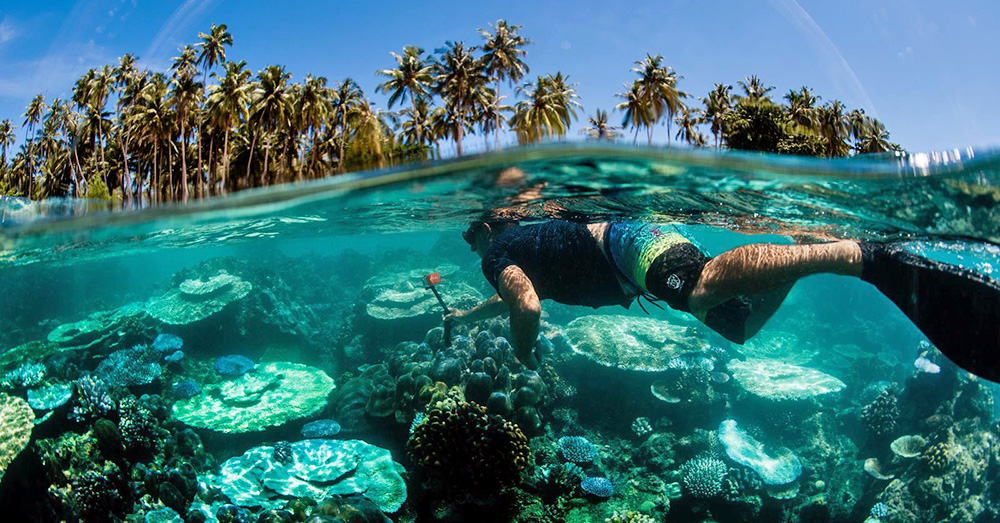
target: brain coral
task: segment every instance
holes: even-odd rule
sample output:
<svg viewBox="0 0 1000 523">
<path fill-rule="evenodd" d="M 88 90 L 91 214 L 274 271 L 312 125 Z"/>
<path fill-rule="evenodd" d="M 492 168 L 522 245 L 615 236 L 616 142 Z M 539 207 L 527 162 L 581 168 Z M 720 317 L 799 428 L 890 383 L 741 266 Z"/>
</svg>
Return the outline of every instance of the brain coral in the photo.
<svg viewBox="0 0 1000 523">
<path fill-rule="evenodd" d="M 766 453 L 763 444 L 738 427 L 734 420 L 725 420 L 720 425 L 718 437 L 730 459 L 755 471 L 764 483 L 770 485 L 785 485 L 794 481 L 802 474 L 802 465 L 798 458 L 788 449 L 784 447 L 777 449 L 774 457 Z"/>
<path fill-rule="evenodd" d="M 253 288 L 252 284 L 235 275 L 221 272 L 207 279 L 183 281 L 179 286 L 152 300 L 148 304 L 147 309 L 150 315 L 164 323 L 174 325 L 184 325 L 204 319 L 220 311 L 230 303 L 244 298 Z"/>
<path fill-rule="evenodd" d="M 178 401 L 173 407 L 174 416 L 187 425 L 230 433 L 261 431 L 268 427 L 280 425 L 291 420 L 304 418 L 316 413 L 326 405 L 328 395 L 335 387 L 332 379 L 321 370 L 304 365 L 285 362 L 273 362 L 258 366 L 256 370 L 235 379 L 218 384 L 206 386 L 199 395 Z"/>
<path fill-rule="evenodd" d="M 744 361 L 735 360 L 729 363 L 729 368 L 735 380 L 750 394 L 770 400 L 798 400 L 840 391 L 846 386 L 841 380 L 817 370 L 790 364 L 775 359 L 748 359 Z"/>
<path fill-rule="evenodd" d="M 282 506 L 285 498 L 310 498 L 320 501 L 334 495 L 361 494 L 377 504 L 384 512 L 395 512 L 401 507 L 407 495 L 402 466 L 393 461 L 388 450 L 357 440 L 340 440 L 313 439 L 289 444 L 291 457 L 287 463 L 274 461 L 274 447 L 256 447 L 223 463 L 219 474 L 201 478 L 208 484 L 218 487 L 230 501 L 240 506 L 274 508 Z"/>
<path fill-rule="evenodd" d="M 706 349 L 707 345 L 699 329 L 695 326 L 649 318 L 615 315 L 593 315 L 577 318 L 568 324 L 565 335 L 573 351 L 603 366 L 628 370 L 655 372 L 667 370 L 671 360 L 683 354 Z"/>
<path fill-rule="evenodd" d="M 18 397 L 0 393 L 0 480 L 10 464 L 27 445 L 30 439 L 33 426 L 34 414 L 31 408 L 25 400 Z"/>
<path fill-rule="evenodd" d="M 530 453 L 526 438 L 518 426 L 496 415 L 488 414 L 485 408 L 473 403 L 459 403 L 456 407 L 448 409 L 433 409 L 428 412 L 424 421 L 416 426 L 406 445 L 411 459 L 428 473 L 455 487 L 474 492 L 494 492 L 505 486 L 517 486 L 521 481 L 521 473 L 527 464 Z"/>
</svg>

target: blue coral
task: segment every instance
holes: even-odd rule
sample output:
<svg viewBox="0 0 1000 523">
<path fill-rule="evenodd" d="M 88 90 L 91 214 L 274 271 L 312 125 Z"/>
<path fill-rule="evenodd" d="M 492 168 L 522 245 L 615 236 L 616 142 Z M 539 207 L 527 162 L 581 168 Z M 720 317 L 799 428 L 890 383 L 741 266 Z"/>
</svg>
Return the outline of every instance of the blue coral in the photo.
<svg viewBox="0 0 1000 523">
<path fill-rule="evenodd" d="M 410 425 L 409 433 L 412 434 L 416 429 L 418 425 L 423 422 L 425 418 L 425 414 L 422 412 L 417 412 L 415 416 Z"/>
<path fill-rule="evenodd" d="M 110 394 L 108 386 L 103 381 L 96 377 L 88 374 L 77 380 L 74 385 L 75 391 L 75 404 L 70 414 L 71 418 L 79 422 L 87 422 L 104 416 L 115 408 L 115 404 Z"/>
<path fill-rule="evenodd" d="M 577 436 L 561 437 L 558 442 L 562 456 L 568 461 L 576 463 L 590 463 L 597 457 L 597 451 L 593 444 L 583 437 Z"/>
<path fill-rule="evenodd" d="M 173 394 L 179 398 L 185 399 L 193 397 L 199 394 L 201 390 L 198 384 L 192 380 L 183 380 L 183 381 L 176 383 L 173 388 Z"/>
<path fill-rule="evenodd" d="M 688 460 L 680 469 L 682 483 L 687 492 L 694 497 L 706 499 L 715 497 L 722 493 L 723 480 L 728 472 L 728 468 L 724 462 L 713 457 L 704 456 Z"/>
<path fill-rule="evenodd" d="M 329 419 L 321 419 L 305 424 L 301 430 L 301 435 L 305 438 L 309 439 L 320 438 L 326 438 L 338 434 L 341 430 L 341 426 L 335 420 Z"/>
<path fill-rule="evenodd" d="M 162 369 L 158 362 L 160 355 L 154 350 L 144 345 L 138 345 L 130 349 L 124 349 L 116 351 L 107 356 L 97 367 L 96 372 L 110 387 L 125 387 L 150 384 L 162 375 Z"/>
<path fill-rule="evenodd" d="M 581 489 L 586 493 L 598 498 L 606 499 L 611 497 L 614 493 L 614 487 L 611 481 L 604 477 L 587 477 L 582 480 L 580 484 Z"/>
<path fill-rule="evenodd" d="M 217 359 L 215 363 L 215 369 L 218 374 L 225 376 L 240 376 L 250 371 L 255 367 L 255 363 L 250 359 L 241 355 L 227 355 Z"/>
<path fill-rule="evenodd" d="M 36 386 L 43 382 L 46 372 L 45 365 L 36 363 L 25 363 L 4 375 L 0 382 L 3 386 L 13 388 L 27 388 Z"/>
<path fill-rule="evenodd" d="M 163 359 L 168 362 L 173 363 L 181 361 L 185 356 L 183 351 L 177 350 Z"/>
<path fill-rule="evenodd" d="M 870 513 L 871 516 L 880 519 L 888 517 L 889 513 L 889 509 L 885 503 L 879 502 L 872 506 Z"/>
<path fill-rule="evenodd" d="M 181 349 L 183 346 L 183 340 L 179 337 L 171 334 L 161 333 L 155 339 L 152 345 L 155 350 L 161 353 L 169 353 Z"/>
</svg>

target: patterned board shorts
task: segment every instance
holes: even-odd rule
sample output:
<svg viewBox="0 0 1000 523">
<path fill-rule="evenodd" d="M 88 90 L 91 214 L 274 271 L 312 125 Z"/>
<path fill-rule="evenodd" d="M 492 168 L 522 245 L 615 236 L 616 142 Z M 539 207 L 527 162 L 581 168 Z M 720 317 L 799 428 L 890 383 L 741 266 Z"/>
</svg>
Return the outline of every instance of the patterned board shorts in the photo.
<svg viewBox="0 0 1000 523">
<path fill-rule="evenodd" d="M 648 294 L 666 302 L 673 309 L 690 312 L 688 300 L 706 264 L 710 259 L 685 232 L 681 227 L 673 224 L 660 225 L 634 222 L 617 222 L 609 225 L 606 231 L 605 245 L 612 260 L 620 272 L 629 283 Z M 708 311 L 703 319 L 706 325 L 736 343 L 744 343 L 744 326 L 751 311 L 751 299 L 741 296 L 729 300 Z"/>
</svg>

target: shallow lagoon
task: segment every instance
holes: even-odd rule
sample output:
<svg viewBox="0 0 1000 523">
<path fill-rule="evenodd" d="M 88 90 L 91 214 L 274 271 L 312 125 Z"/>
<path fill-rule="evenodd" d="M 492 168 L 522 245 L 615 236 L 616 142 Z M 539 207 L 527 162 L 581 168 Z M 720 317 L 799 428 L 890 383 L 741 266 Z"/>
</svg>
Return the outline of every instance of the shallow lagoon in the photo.
<svg viewBox="0 0 1000 523">
<path fill-rule="evenodd" d="M 0 501 L 16 515 L 42 521 L 383 521 L 760 521 L 989 521 L 998 518 L 994 386 L 951 365 L 878 291 L 855 279 L 823 275 L 801 280 L 763 331 L 744 346 L 732 345 L 681 312 L 640 307 L 591 309 L 546 303 L 538 348 L 545 364 L 535 373 L 513 358 L 505 320 L 456 327 L 445 341 L 440 307 L 420 277 L 438 271 L 441 296 L 450 307 L 467 308 L 494 294 L 460 232 L 487 209 L 508 208 L 527 220 L 551 217 L 593 222 L 620 219 L 683 223 L 710 255 L 747 242 L 787 242 L 833 238 L 904 239 L 918 252 L 988 274 L 998 268 L 997 170 L 995 157 L 983 150 L 904 159 L 811 161 L 670 151 L 558 146 L 517 151 L 378 176 L 366 174 L 240 194 L 223 201 L 105 216 L 78 202 L 35 204 L 5 200 L 0 231 L 0 363 L 4 376 L 0 424 L 4 433 Z"/>
</svg>

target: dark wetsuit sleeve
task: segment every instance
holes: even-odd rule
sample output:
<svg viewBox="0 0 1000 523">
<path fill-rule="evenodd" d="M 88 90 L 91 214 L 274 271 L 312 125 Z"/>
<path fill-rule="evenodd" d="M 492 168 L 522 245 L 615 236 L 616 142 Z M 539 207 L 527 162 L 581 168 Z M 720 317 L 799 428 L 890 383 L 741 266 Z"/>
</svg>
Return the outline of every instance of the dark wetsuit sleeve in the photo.
<svg viewBox="0 0 1000 523">
<path fill-rule="evenodd" d="M 488 248 L 482 259 L 482 270 L 485 277 L 492 287 L 499 292 L 498 281 L 500 274 L 508 267 L 515 264 L 508 256 L 505 248 L 496 242 L 493 242 Z"/>
</svg>

